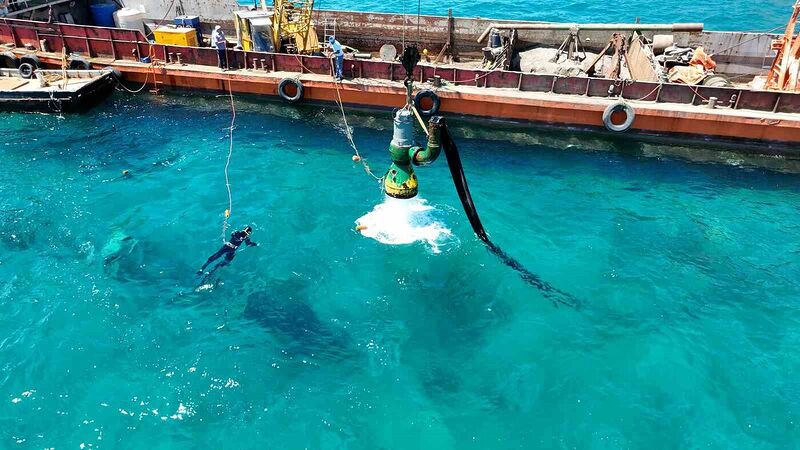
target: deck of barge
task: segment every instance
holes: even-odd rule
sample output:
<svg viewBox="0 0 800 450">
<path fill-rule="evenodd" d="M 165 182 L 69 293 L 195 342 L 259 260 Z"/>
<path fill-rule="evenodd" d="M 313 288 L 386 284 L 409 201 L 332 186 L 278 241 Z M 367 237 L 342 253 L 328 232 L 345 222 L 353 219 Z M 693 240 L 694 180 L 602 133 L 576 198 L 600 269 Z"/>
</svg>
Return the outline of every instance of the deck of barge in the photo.
<svg viewBox="0 0 800 450">
<path fill-rule="evenodd" d="M 620 99 L 526 91 L 509 88 L 487 88 L 465 85 L 446 84 L 435 90 L 442 99 L 441 111 L 445 113 L 502 120 L 533 121 L 554 124 L 601 127 L 603 110 Z M 800 115 L 796 114 L 719 107 L 711 109 L 704 105 L 653 102 L 627 99 L 637 113 L 632 129 L 645 132 L 679 134 L 764 141 L 790 142 L 800 140 Z M 226 91 L 229 83 L 233 92 L 277 96 L 277 85 L 283 78 L 298 78 L 305 86 L 305 101 L 335 102 L 337 98 L 336 84 L 328 74 L 301 73 L 282 71 L 271 72 L 245 69 L 226 71 L 204 65 L 182 64 L 169 64 L 154 68 L 158 84 L 181 88 Z M 402 82 L 368 78 L 357 78 L 343 81 L 339 86 L 343 103 L 354 106 L 387 108 L 401 106 L 405 100 L 405 89 Z M 131 61 L 119 61 L 96 59 L 95 63 L 112 65 L 122 72 L 128 83 L 153 83 L 153 68 L 148 64 Z M 46 59 L 61 57 L 54 54 L 45 54 Z M 427 84 L 421 84 L 417 87 L 432 88 Z"/>
<path fill-rule="evenodd" d="M 568 77 L 497 70 L 477 70 L 420 63 L 412 73 L 418 88 L 431 86 L 422 82 L 440 77 L 446 86 L 434 89 L 441 98 L 441 113 L 469 116 L 485 120 L 506 120 L 569 126 L 603 128 L 603 111 L 614 102 L 625 101 L 635 109 L 636 118 L 632 125 L 633 131 L 698 139 L 730 139 L 758 142 L 760 147 L 784 151 L 785 143 L 800 143 L 800 93 L 757 90 L 739 87 L 730 88 L 636 81 L 630 82 L 578 76 Z M 120 71 L 127 83 L 138 88 L 144 83 L 165 87 L 243 93 L 277 97 L 277 85 L 283 78 L 298 78 L 305 86 L 305 102 L 331 102 L 338 98 L 337 87 L 344 103 L 355 106 L 389 108 L 398 107 L 406 101 L 402 81 L 405 74 L 400 63 L 376 60 L 345 60 L 344 75 L 349 80 L 337 85 L 330 76 L 330 59 L 320 57 L 233 50 L 228 52 L 229 65 L 240 69 L 225 73 L 216 68 L 217 50 L 206 47 L 188 47 L 150 43 L 140 31 L 66 24 L 50 24 L 32 21 L 9 20 L 0 24 L 0 40 L 18 54 L 35 53 L 47 67 L 61 68 L 63 49 L 89 59 L 95 67 L 112 66 Z M 710 97 L 718 98 L 716 110 L 702 104 Z M 140 55 L 149 55 L 155 64 L 140 62 Z M 454 79 L 467 84 L 453 85 Z"/>
</svg>

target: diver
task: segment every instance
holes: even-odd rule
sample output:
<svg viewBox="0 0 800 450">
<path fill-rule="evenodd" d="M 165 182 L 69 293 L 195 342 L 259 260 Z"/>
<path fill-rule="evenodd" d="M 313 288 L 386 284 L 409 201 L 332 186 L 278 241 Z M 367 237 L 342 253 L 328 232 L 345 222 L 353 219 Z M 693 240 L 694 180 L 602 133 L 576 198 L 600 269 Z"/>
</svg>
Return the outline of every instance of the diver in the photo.
<svg viewBox="0 0 800 450">
<path fill-rule="evenodd" d="M 205 263 L 197 273 L 198 275 L 202 275 L 207 267 L 216 260 L 224 256 L 223 261 L 219 262 L 207 275 L 214 272 L 219 268 L 229 264 L 234 258 L 237 250 L 243 243 L 249 246 L 258 246 L 258 244 L 251 241 L 249 237 L 252 232 L 252 228 L 250 226 L 246 226 L 242 231 L 234 231 L 231 235 L 231 239 L 222 246 L 216 253 L 209 257 Z"/>
</svg>

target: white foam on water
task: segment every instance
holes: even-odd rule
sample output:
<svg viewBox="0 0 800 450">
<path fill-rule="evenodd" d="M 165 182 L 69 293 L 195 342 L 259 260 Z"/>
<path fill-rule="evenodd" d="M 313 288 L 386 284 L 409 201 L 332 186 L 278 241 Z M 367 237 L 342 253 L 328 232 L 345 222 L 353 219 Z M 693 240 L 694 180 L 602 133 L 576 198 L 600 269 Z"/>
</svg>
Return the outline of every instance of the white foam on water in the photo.
<svg viewBox="0 0 800 450">
<path fill-rule="evenodd" d="M 361 232 L 363 236 L 371 238 L 381 243 L 389 245 L 406 245 L 421 242 L 426 243 L 433 253 L 440 253 L 443 247 L 458 241 L 448 227 L 437 219 L 437 210 L 425 200 L 418 197 L 412 199 L 402 200 L 386 196 L 384 202 L 375 206 L 373 210 L 355 221 L 358 228 L 365 227 Z"/>
</svg>

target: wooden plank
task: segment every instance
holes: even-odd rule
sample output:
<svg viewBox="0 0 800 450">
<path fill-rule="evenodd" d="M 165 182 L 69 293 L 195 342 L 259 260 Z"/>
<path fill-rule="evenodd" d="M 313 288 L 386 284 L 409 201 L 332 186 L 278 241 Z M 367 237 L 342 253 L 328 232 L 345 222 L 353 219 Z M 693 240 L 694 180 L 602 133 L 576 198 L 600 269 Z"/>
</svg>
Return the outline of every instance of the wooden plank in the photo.
<svg viewBox="0 0 800 450">
<path fill-rule="evenodd" d="M 22 86 L 26 85 L 29 81 L 24 79 L 16 78 L 0 78 L 0 91 L 9 91 L 14 90 Z"/>
</svg>

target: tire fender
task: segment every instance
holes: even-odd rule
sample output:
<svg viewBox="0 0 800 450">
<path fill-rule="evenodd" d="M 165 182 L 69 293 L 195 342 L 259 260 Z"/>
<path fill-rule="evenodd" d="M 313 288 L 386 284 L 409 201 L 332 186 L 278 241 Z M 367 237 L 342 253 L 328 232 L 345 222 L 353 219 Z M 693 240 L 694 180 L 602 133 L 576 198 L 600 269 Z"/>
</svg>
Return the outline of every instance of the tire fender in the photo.
<svg viewBox="0 0 800 450">
<path fill-rule="evenodd" d="M 30 54 L 29 55 L 25 55 L 19 58 L 20 62 L 20 64 L 27 63 L 34 67 L 34 69 L 38 69 L 42 68 L 42 65 L 40 60 L 36 55 Z"/>
<path fill-rule="evenodd" d="M 296 103 L 302 100 L 304 95 L 304 89 L 303 85 L 299 80 L 292 78 L 285 78 L 278 84 L 278 93 L 281 98 L 289 103 Z M 296 93 L 293 97 L 289 95 L 286 90 L 289 85 L 294 85 L 296 89 Z"/>
<path fill-rule="evenodd" d="M 26 79 L 31 79 L 33 76 L 36 69 L 30 62 L 24 62 L 20 64 L 17 70 L 21 78 Z"/>
<path fill-rule="evenodd" d="M 433 116 L 438 114 L 441 104 L 441 100 L 435 92 L 431 90 L 423 90 L 418 92 L 414 98 L 414 105 L 419 113 L 423 116 L 428 117 Z M 430 98 L 432 102 L 431 108 L 427 109 L 422 109 L 421 104 L 422 100 L 426 98 Z"/>
<path fill-rule="evenodd" d="M 0 55 L 0 67 L 5 68 L 9 68 L 14 69 L 18 68 L 20 64 L 20 60 L 14 53 L 10 52 L 2 52 Z"/>
<path fill-rule="evenodd" d="M 616 103 L 609 105 L 605 110 L 602 117 L 604 125 L 609 131 L 618 132 L 623 132 L 628 130 L 633 124 L 635 117 L 635 111 L 632 106 L 624 102 L 616 102 Z M 621 124 L 614 124 L 611 119 L 614 112 L 623 112 L 627 115 L 625 121 Z"/>
<path fill-rule="evenodd" d="M 90 62 L 86 59 L 78 57 L 72 58 L 69 62 L 69 70 L 91 70 L 92 66 Z"/>
</svg>

